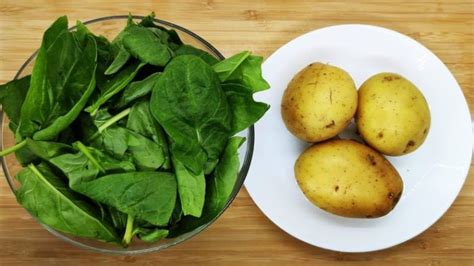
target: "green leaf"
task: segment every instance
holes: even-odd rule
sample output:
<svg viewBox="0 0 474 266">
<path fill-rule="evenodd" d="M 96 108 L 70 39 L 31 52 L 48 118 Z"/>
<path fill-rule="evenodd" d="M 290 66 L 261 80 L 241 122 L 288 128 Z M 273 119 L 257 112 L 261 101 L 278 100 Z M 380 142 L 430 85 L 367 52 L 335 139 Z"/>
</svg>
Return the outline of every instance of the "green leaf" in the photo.
<svg viewBox="0 0 474 266">
<path fill-rule="evenodd" d="M 139 26 L 135 25 L 131 25 L 125 29 L 122 41 L 123 45 L 128 52 L 133 56 L 141 61 L 152 65 L 161 66 L 165 66 L 172 57 L 172 52 L 170 48 L 155 34 L 151 30 L 144 27 Z"/>
<path fill-rule="evenodd" d="M 174 58 L 166 67 L 157 84 L 153 90 L 150 102 L 150 111 L 164 129 L 173 144 L 172 151 L 174 156 L 195 174 L 201 173 L 208 159 L 217 159 L 222 151 L 229 135 L 231 124 L 231 112 L 217 76 L 210 66 L 201 59 L 192 55 L 183 55 Z"/>
<path fill-rule="evenodd" d="M 33 165 L 23 169 L 17 176 L 17 180 L 21 183 L 21 187 L 16 191 L 16 196 L 17 200 L 28 212 L 42 223 L 56 230 L 73 235 L 81 237 L 92 238 L 107 242 L 120 242 L 113 227 L 107 221 L 103 220 L 93 206 L 83 200 L 81 196 L 71 191 L 63 181 L 52 173 L 45 165 L 42 164 L 37 167 Z"/>
<path fill-rule="evenodd" d="M 220 61 L 218 59 L 207 52 L 189 45 L 184 44 L 179 46 L 179 48 L 174 51 L 175 55 L 175 56 L 184 55 L 194 55 L 201 58 L 202 59 L 207 63 L 210 65 L 214 65 Z"/>
<path fill-rule="evenodd" d="M 142 20 L 138 25 L 149 28 L 155 28 L 167 33 L 169 36 L 168 42 L 169 42 L 170 47 L 174 49 L 173 47 L 179 47 L 179 45 L 183 44 L 183 43 L 178 34 L 175 30 L 166 28 L 158 25 L 154 23 L 155 14 L 153 11 L 151 14 L 144 18 Z"/>
<path fill-rule="evenodd" d="M 37 141 L 27 138 L 26 141 L 26 148 L 33 154 L 39 158 L 44 160 L 48 160 L 59 155 L 65 153 L 70 152 L 74 149 L 69 145 L 62 143 L 46 141 Z"/>
<path fill-rule="evenodd" d="M 160 145 L 144 136 L 126 128 L 115 126 L 103 131 L 101 135 L 104 149 L 118 158 L 124 158 L 126 152 L 129 153 L 138 169 L 143 170 L 155 170 L 161 167 L 165 161 L 164 153 Z"/>
<path fill-rule="evenodd" d="M 176 197 L 177 188 L 175 176 L 171 173 L 159 172 L 131 172 L 126 173 L 107 175 L 88 182 L 82 183 L 79 189 L 81 193 L 96 201 L 109 205 L 125 213 L 144 220 L 156 225 L 166 225 L 170 219 L 174 208 Z"/>
<path fill-rule="evenodd" d="M 59 19 L 46 32 L 43 38 L 43 42 L 35 62 L 32 73 L 30 87 L 21 110 L 21 117 L 18 129 L 19 135 L 23 137 L 31 137 L 36 140 L 49 140 L 53 139 L 73 122 L 85 105 L 95 86 L 95 74 L 97 54 L 97 47 L 94 38 L 88 35 L 82 46 L 76 39 L 75 34 L 67 31 L 67 20 Z M 52 37 L 52 33 L 59 34 Z"/>
<path fill-rule="evenodd" d="M 265 80 L 262 76 L 261 66 L 262 64 L 263 58 L 259 56 L 254 56 L 247 52 L 242 52 L 222 61 L 216 63 L 213 67 L 222 82 L 226 82 L 239 83 L 255 92 L 256 92 L 268 89 L 270 86 Z"/>
<path fill-rule="evenodd" d="M 147 138 L 152 140 L 161 147 L 161 152 L 156 154 L 163 154 L 163 161 L 162 166 L 165 170 L 170 169 L 171 165 L 169 154 L 168 145 L 165 133 L 161 127 L 156 121 L 151 114 L 150 110 L 149 101 L 142 101 L 133 105 L 130 111 L 129 117 L 127 121 L 127 128 Z"/>
<path fill-rule="evenodd" d="M 170 233 L 170 237 L 175 237 L 193 230 L 212 221 L 225 207 L 234 188 L 238 175 L 240 164 L 238 156 L 238 149 L 245 139 L 241 137 L 232 137 L 229 140 L 221 158 L 221 160 L 217 166 L 212 176 L 207 178 L 206 187 L 206 199 L 203 211 L 201 217 L 197 218 L 189 216 L 185 216 L 181 221 Z"/>
<path fill-rule="evenodd" d="M 121 160 L 117 160 L 97 149 L 91 147 L 87 147 L 79 142 L 74 145 L 80 151 L 74 154 L 70 153 L 65 153 L 50 159 L 49 161 L 63 172 L 68 178 L 70 187 L 74 190 L 80 192 L 80 188 L 81 184 L 97 178 L 99 174 L 111 173 L 130 172 L 135 170 L 135 166 L 131 161 Z"/>
<path fill-rule="evenodd" d="M 150 243 L 154 243 L 162 239 L 166 238 L 167 234 L 168 236 L 169 231 L 165 229 L 156 228 L 152 229 L 142 228 L 138 228 L 136 232 L 141 240 Z"/>
<path fill-rule="evenodd" d="M 235 134 L 249 127 L 258 121 L 266 112 L 270 107 L 270 106 L 264 103 L 259 102 L 255 102 L 252 96 L 252 91 L 242 85 L 235 83 L 230 83 L 226 84 L 223 84 L 222 87 L 225 92 L 232 114 L 232 126 L 231 135 Z"/>
<path fill-rule="evenodd" d="M 123 93 L 114 108 L 122 108 L 129 104 L 133 101 L 150 94 L 153 88 L 156 84 L 161 74 L 162 73 L 158 72 L 148 76 L 148 77 L 142 80 L 132 82 L 124 89 Z"/>
<path fill-rule="evenodd" d="M 114 75 L 103 84 L 98 84 L 101 92 L 100 96 L 95 100 L 93 104 L 84 110 L 90 113 L 94 116 L 101 106 L 105 103 L 113 96 L 118 93 L 123 89 L 131 82 L 138 72 L 144 65 L 143 63 L 135 62 L 126 67 L 116 74 Z"/>
<path fill-rule="evenodd" d="M 130 57 L 131 56 L 130 53 L 123 48 L 121 48 L 116 56 L 108 68 L 106 69 L 104 74 L 107 75 L 115 74 L 117 72 L 126 64 Z"/>
<path fill-rule="evenodd" d="M 249 57 L 251 53 L 248 51 L 244 51 L 239 53 L 232 56 L 231 57 L 221 61 L 213 66 L 213 68 L 218 75 L 220 80 L 223 82 L 227 81 L 230 76 L 238 69 L 245 60 Z"/>
<path fill-rule="evenodd" d="M 20 114 L 22 106 L 29 88 L 31 75 L 29 75 L 19 79 L 11 81 L 5 84 L 0 85 L 0 104 L 2 105 L 2 109 L 7 115 L 10 121 L 9 126 L 12 131 L 16 131 L 18 124 L 20 120 Z"/>
<path fill-rule="evenodd" d="M 180 200 L 182 210 L 184 215 L 191 215 L 195 217 L 200 217 L 202 213 L 203 208 L 205 199 L 206 183 L 203 171 L 196 175 L 187 170 L 185 166 L 181 162 L 175 158 L 173 158 L 173 163 L 177 180 L 178 185 L 178 189 Z"/>
</svg>

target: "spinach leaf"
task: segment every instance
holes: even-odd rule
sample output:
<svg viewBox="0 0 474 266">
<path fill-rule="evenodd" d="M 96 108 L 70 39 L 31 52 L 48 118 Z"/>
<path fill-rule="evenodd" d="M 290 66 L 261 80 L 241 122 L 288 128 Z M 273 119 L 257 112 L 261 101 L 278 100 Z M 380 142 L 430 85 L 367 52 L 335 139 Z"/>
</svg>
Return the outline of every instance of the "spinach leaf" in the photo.
<svg viewBox="0 0 474 266">
<path fill-rule="evenodd" d="M 171 165 L 169 156 L 168 145 L 165 133 L 161 127 L 156 121 L 153 117 L 150 112 L 150 107 L 148 101 L 141 101 L 132 106 L 130 112 L 129 117 L 127 121 L 127 128 L 147 138 L 152 140 L 161 147 L 161 152 L 154 152 L 157 154 L 162 154 L 163 160 L 162 167 L 165 169 L 170 169 Z"/>
<path fill-rule="evenodd" d="M 210 54 L 205 51 L 202 50 L 189 45 L 184 44 L 179 46 L 180 47 L 173 52 L 175 52 L 175 56 L 184 55 L 194 55 L 201 58 L 202 59 L 207 63 L 210 65 L 213 65 L 219 62 L 219 60 Z"/>
<path fill-rule="evenodd" d="M 175 47 L 179 47 L 183 43 L 178 34 L 175 30 L 166 28 L 158 25 L 154 23 L 155 14 L 153 11 L 151 14 L 144 18 L 142 20 L 138 25 L 143 26 L 149 28 L 155 28 L 167 33 L 169 37 L 168 40 L 170 47 L 174 50 Z"/>
<path fill-rule="evenodd" d="M 174 58 L 166 67 L 153 90 L 150 102 L 150 111 L 164 129 L 172 143 L 172 154 L 189 169 L 195 174 L 201 174 L 208 159 L 217 159 L 222 151 L 229 136 L 231 125 L 231 112 L 217 76 L 211 67 L 200 58 L 192 55 L 183 55 Z"/>
<path fill-rule="evenodd" d="M 177 180 L 179 196 L 182 210 L 184 215 L 191 215 L 195 217 L 200 217 L 202 213 L 203 206 L 204 206 L 206 187 L 206 181 L 203 172 L 196 175 L 187 170 L 185 166 L 181 162 L 175 158 L 173 158 L 173 163 Z"/>
<path fill-rule="evenodd" d="M 168 236 L 169 231 L 165 229 L 156 228 L 152 229 L 144 228 L 137 228 L 135 232 L 141 240 L 150 243 L 154 243 L 162 239 L 166 238 L 167 234 Z"/>
<path fill-rule="evenodd" d="M 161 66 L 165 66 L 172 57 L 173 55 L 171 49 L 155 34 L 149 29 L 136 25 L 130 25 L 124 30 L 124 34 L 122 40 L 123 45 L 126 50 L 133 56 L 141 61 L 152 65 Z"/>
<path fill-rule="evenodd" d="M 31 137 L 36 140 L 50 140 L 54 138 L 74 121 L 85 105 L 95 86 L 95 75 L 97 52 L 97 47 L 94 38 L 88 35 L 84 37 L 84 43 L 78 42 L 74 33 L 67 31 L 67 19 L 60 18 L 45 33 L 32 73 L 30 87 L 21 110 L 21 117 L 18 129 L 19 135 L 23 137 Z"/>
<path fill-rule="evenodd" d="M 92 238 L 107 242 L 119 242 L 118 237 L 114 229 L 107 221 L 100 218 L 100 214 L 95 210 L 93 206 L 83 200 L 81 196 L 71 191 L 63 181 L 52 173 L 52 172 L 45 164 L 40 164 L 38 167 L 31 165 L 19 172 L 16 178 L 22 185 L 16 192 L 16 196 L 17 200 L 28 212 L 42 223 L 59 231 L 81 237 Z"/>
<path fill-rule="evenodd" d="M 26 144 L 25 148 L 29 150 L 33 154 L 39 158 L 44 160 L 48 160 L 52 158 L 60 155 L 64 153 L 70 152 L 74 149 L 71 146 L 63 143 L 46 141 L 37 141 L 27 138 L 26 140 Z"/>
<path fill-rule="evenodd" d="M 234 188 L 237 178 L 240 165 L 238 155 L 238 149 L 245 139 L 241 137 L 232 137 L 229 140 L 221 158 L 221 160 L 217 166 L 212 176 L 207 179 L 206 186 L 206 199 L 202 215 L 198 218 L 189 216 L 185 216 L 176 227 L 171 230 L 169 237 L 173 238 L 193 230 L 212 221 L 224 208 Z"/>
<path fill-rule="evenodd" d="M 7 115 L 10 121 L 9 126 L 12 131 L 16 131 L 18 124 L 20 120 L 20 116 L 21 106 L 22 106 L 29 88 L 31 75 L 29 75 L 19 79 L 11 81 L 7 83 L 0 86 L 0 104 L 2 105 L 2 109 Z"/>
<path fill-rule="evenodd" d="M 226 84 L 223 84 L 222 87 L 225 92 L 232 114 L 232 126 L 231 135 L 235 134 L 249 127 L 255 123 L 263 116 L 270 106 L 264 103 L 254 101 L 252 95 L 253 92 L 249 89 L 237 83 L 230 83 Z"/>
<path fill-rule="evenodd" d="M 161 74 L 161 73 L 157 72 L 148 76 L 148 77 L 142 80 L 132 82 L 124 89 L 123 93 L 114 108 L 122 108 L 124 107 L 133 101 L 144 96 L 148 95 L 156 84 Z"/>
<path fill-rule="evenodd" d="M 118 53 L 115 57 L 111 64 L 109 66 L 105 71 L 104 74 L 107 75 L 115 74 L 118 71 L 126 64 L 129 59 L 131 55 L 130 54 L 125 48 L 121 47 Z"/>
<path fill-rule="evenodd" d="M 160 145 L 138 133 L 122 127 L 115 126 L 106 129 L 102 133 L 103 148 L 108 152 L 119 158 L 123 158 L 128 155 L 124 152 L 128 152 L 139 170 L 157 170 L 165 161 L 163 150 L 161 149 Z"/>
<path fill-rule="evenodd" d="M 98 84 L 101 92 L 99 97 L 88 107 L 84 110 L 92 114 L 90 115 L 95 115 L 101 106 L 108 100 L 113 96 L 118 93 L 128 85 L 133 79 L 137 73 L 145 64 L 138 62 L 133 62 L 116 74 L 109 79 L 103 84 Z"/>
<path fill-rule="evenodd" d="M 263 59 L 262 57 L 256 56 L 251 55 L 249 51 L 244 51 L 229 58 L 219 62 L 213 65 L 213 67 L 222 82 L 228 82 L 239 83 L 250 89 L 255 92 L 265 90 L 269 88 L 269 85 L 262 76 L 261 66 Z"/>
<path fill-rule="evenodd" d="M 82 183 L 78 188 L 81 193 L 94 200 L 111 206 L 125 213 L 144 220 L 156 225 L 166 225 L 170 219 L 173 211 L 176 198 L 177 186 L 175 177 L 172 173 L 158 172 L 132 172 L 128 173 L 124 173 L 107 175 L 94 180 Z"/>
<path fill-rule="evenodd" d="M 84 146 L 81 142 L 77 142 L 74 146 L 80 151 L 74 154 L 70 153 L 65 153 L 53 158 L 49 160 L 52 164 L 61 170 L 68 178 L 70 187 L 74 190 L 80 192 L 80 188 L 81 184 L 97 178 L 99 174 L 127 172 L 134 171 L 135 167 L 131 161 L 121 160 L 117 160 L 97 149 Z"/>
</svg>

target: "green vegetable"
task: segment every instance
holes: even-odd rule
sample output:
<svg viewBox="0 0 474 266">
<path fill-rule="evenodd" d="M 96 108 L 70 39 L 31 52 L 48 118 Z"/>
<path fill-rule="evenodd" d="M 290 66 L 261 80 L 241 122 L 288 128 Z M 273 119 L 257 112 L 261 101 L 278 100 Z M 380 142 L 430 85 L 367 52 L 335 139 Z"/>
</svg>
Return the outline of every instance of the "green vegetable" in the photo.
<svg viewBox="0 0 474 266">
<path fill-rule="evenodd" d="M 151 30 L 147 28 L 136 25 L 131 25 L 125 29 L 122 41 L 124 48 L 133 56 L 143 62 L 146 63 L 159 66 L 165 66 L 170 59 L 171 59 L 173 54 L 171 50 L 162 39 L 161 39 Z"/>
<path fill-rule="evenodd" d="M 230 82 L 239 83 L 249 88 L 253 91 L 256 92 L 268 89 L 270 87 L 268 83 L 263 79 L 261 69 L 261 65 L 264 58 L 257 56 L 253 56 L 249 51 L 244 51 L 229 58 L 219 62 L 213 65 L 213 67 L 222 82 Z"/>
<path fill-rule="evenodd" d="M 78 34 L 72 33 L 67 30 L 67 18 L 61 17 L 47 30 L 43 38 L 42 46 L 39 50 L 32 73 L 30 86 L 21 110 L 21 116 L 18 128 L 19 135 L 23 137 L 31 137 L 36 140 L 51 140 L 72 123 L 82 110 L 95 87 L 95 74 L 97 54 L 96 40 L 90 36 L 83 37 L 84 41 L 78 42 L 77 38 Z"/>
<path fill-rule="evenodd" d="M 40 222 L 55 230 L 79 237 L 91 238 L 128 247 L 135 241 L 151 243 L 181 235 L 208 224 L 222 212 L 235 189 L 239 169 L 238 148 L 245 139 L 233 135 L 251 126 L 268 111 L 269 105 L 254 101 L 253 94 L 269 87 L 262 77 L 261 66 L 262 58 L 243 52 L 222 61 L 207 52 L 182 42 L 176 31 L 156 24 L 153 13 L 136 23 L 130 15 L 124 29 L 110 42 L 105 37 L 94 35 L 85 25 L 78 21 L 74 31 L 69 31 L 67 17 L 60 17 L 46 30 L 31 75 L 0 85 L 0 104 L 10 120 L 9 127 L 15 135 L 16 145 L 0 151 L 0 157 L 14 152 L 23 168 L 16 177 L 22 186 L 16 191 L 17 201 Z"/>
<path fill-rule="evenodd" d="M 204 173 L 194 174 L 187 170 L 186 168 L 178 159 L 174 158 L 173 163 L 175 169 L 177 180 L 181 206 L 184 215 L 191 215 L 195 217 L 200 217 L 202 213 L 202 209 L 204 205 L 206 184 Z"/>
<path fill-rule="evenodd" d="M 74 154 L 70 153 L 65 153 L 48 160 L 63 172 L 67 177 L 69 181 L 69 187 L 74 190 L 80 192 L 80 187 L 83 182 L 86 182 L 97 178 L 99 174 L 127 172 L 135 171 L 135 165 L 129 160 L 124 160 L 120 161 L 94 148 L 85 146 L 80 142 L 78 142 L 74 145 L 79 152 Z"/>
<path fill-rule="evenodd" d="M 42 223 L 62 232 L 72 234 L 77 236 L 96 239 L 107 242 L 119 242 L 118 237 L 112 226 L 106 221 L 102 219 L 97 211 L 77 194 L 73 192 L 63 183 L 61 179 L 54 175 L 46 165 L 42 164 L 38 166 L 30 165 L 18 173 L 17 179 L 22 185 L 16 193 L 17 201 L 27 210 Z"/>
<path fill-rule="evenodd" d="M 116 74 L 110 79 L 109 79 L 103 84 L 99 84 L 101 93 L 99 97 L 95 100 L 93 104 L 84 110 L 92 114 L 90 115 L 95 115 L 100 107 L 116 94 L 126 87 L 133 79 L 138 72 L 144 65 L 144 63 L 134 62 Z"/>
<path fill-rule="evenodd" d="M 20 115 L 21 107 L 23 103 L 29 88 L 31 75 L 29 75 L 22 78 L 15 80 L 9 82 L 0 86 L 0 103 L 3 107 L 3 110 L 7 115 L 10 121 L 9 126 L 12 131 L 16 131 L 18 124 L 20 120 Z"/>
<path fill-rule="evenodd" d="M 94 200 L 111 206 L 123 212 L 151 223 L 159 226 L 166 225 L 171 217 L 173 211 L 176 198 L 176 192 L 177 188 L 175 176 L 171 173 L 159 172 L 131 172 L 129 173 L 124 173 L 107 175 L 99 178 L 81 183 L 77 189 L 80 193 Z"/>
<path fill-rule="evenodd" d="M 133 101 L 140 98 L 150 94 L 153 88 L 156 84 L 161 74 L 160 72 L 155 72 L 157 73 L 152 74 L 143 80 L 137 81 L 131 83 L 124 89 L 123 93 L 117 103 L 115 108 L 122 108 Z"/>
<path fill-rule="evenodd" d="M 247 128 L 255 123 L 263 116 L 270 106 L 264 103 L 256 102 L 254 101 L 252 96 L 253 92 L 248 88 L 240 84 L 236 83 L 230 83 L 222 85 L 224 91 L 231 110 L 233 119 L 232 120 L 231 130 L 232 134 L 237 133 Z"/>
<path fill-rule="evenodd" d="M 210 65 L 214 65 L 220 61 L 205 51 L 202 50 L 189 45 L 184 44 L 179 46 L 179 48 L 174 51 L 176 56 L 183 55 L 194 55 L 201 58 L 202 59 L 207 63 Z"/>
<path fill-rule="evenodd" d="M 147 138 L 142 135 L 128 129 L 120 127 L 112 127 L 107 129 L 102 133 L 103 139 L 104 149 L 118 158 L 123 158 L 126 152 L 128 152 L 139 170 L 156 170 L 165 163 L 165 158 L 164 153 L 160 145 Z"/>
<path fill-rule="evenodd" d="M 162 126 L 172 142 L 172 154 L 189 169 L 195 174 L 201 173 L 208 159 L 217 159 L 222 151 L 229 136 L 231 125 L 231 112 L 217 76 L 210 66 L 198 57 L 191 55 L 183 55 L 174 58 L 166 67 L 157 84 L 153 90 L 150 102 L 150 109 L 152 114 Z"/>
<path fill-rule="evenodd" d="M 153 117 L 150 112 L 150 107 L 148 101 L 143 101 L 137 103 L 133 105 L 130 111 L 129 118 L 127 122 L 127 128 L 147 138 L 152 140 L 160 146 L 160 150 L 156 149 L 150 152 L 154 153 L 149 157 L 159 156 L 158 160 L 164 169 L 168 170 L 171 166 L 169 155 L 168 146 L 165 133 L 161 127 Z M 151 145 L 150 147 L 155 147 L 155 145 Z"/>
<path fill-rule="evenodd" d="M 241 137 L 232 137 L 229 140 L 221 159 L 212 176 L 207 179 L 206 186 L 206 199 L 202 216 L 198 218 L 186 216 L 181 220 L 177 227 L 170 232 L 170 237 L 175 237 L 193 230 L 212 221 L 224 208 L 228 199 L 232 192 L 238 175 L 239 166 L 238 149 L 245 139 Z"/>
</svg>

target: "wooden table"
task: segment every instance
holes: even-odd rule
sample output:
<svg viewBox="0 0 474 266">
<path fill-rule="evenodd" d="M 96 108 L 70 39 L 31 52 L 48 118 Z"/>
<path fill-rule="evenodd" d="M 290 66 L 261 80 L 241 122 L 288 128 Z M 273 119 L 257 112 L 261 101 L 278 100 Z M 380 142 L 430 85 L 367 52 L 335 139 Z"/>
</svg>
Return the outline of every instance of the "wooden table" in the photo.
<svg viewBox="0 0 474 266">
<path fill-rule="evenodd" d="M 60 1 L 38 1 L 0 0 L 0 83 L 10 80 L 27 57 L 39 46 L 42 32 L 58 16 L 67 14 L 71 21 L 129 13 L 145 15 L 154 10 L 160 18 L 174 22 L 196 32 L 216 46 L 226 56 L 245 49 L 266 57 L 283 44 L 304 33 L 325 26 L 347 23 L 364 23 L 387 27 L 411 36 L 429 48 L 445 62 L 460 84 L 468 101 L 470 109 L 474 112 L 474 90 L 473 77 L 474 59 L 473 28 L 474 16 L 472 0 L 420 1 L 363 1 L 357 4 L 344 1 L 273 1 L 241 0 L 229 1 L 219 0 L 197 1 L 190 0 L 172 1 L 127 1 L 121 0 L 95 1 L 90 0 Z M 102 255 L 79 249 L 54 237 L 37 224 L 16 202 L 5 181 L 0 176 L 0 265 L 43 263 L 41 264 L 113 264 L 138 263 L 142 264 L 177 263 L 226 265 L 231 264 L 333 264 L 344 261 L 369 265 L 384 263 L 406 265 L 419 264 L 474 265 L 474 172 L 471 167 L 468 179 L 456 201 L 446 214 L 431 228 L 414 239 L 388 250 L 361 254 L 346 254 L 319 249 L 296 240 L 279 229 L 260 212 L 243 188 L 229 210 L 206 231 L 189 241 L 159 253 L 133 257 Z"/>
</svg>

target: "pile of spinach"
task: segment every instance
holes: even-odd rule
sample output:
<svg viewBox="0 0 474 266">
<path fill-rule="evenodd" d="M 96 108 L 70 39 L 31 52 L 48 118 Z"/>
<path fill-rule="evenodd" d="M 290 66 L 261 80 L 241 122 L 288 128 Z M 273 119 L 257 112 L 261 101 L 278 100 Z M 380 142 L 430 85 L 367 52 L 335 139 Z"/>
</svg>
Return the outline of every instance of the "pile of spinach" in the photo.
<svg viewBox="0 0 474 266">
<path fill-rule="evenodd" d="M 137 24 L 130 18 L 126 26 L 113 41 L 93 34 L 79 21 L 75 31 L 69 31 L 67 17 L 60 17 L 46 30 L 31 75 L 0 85 L 0 102 L 10 121 L 9 127 L 15 134 L 17 144 L 0 152 L 1 157 L 13 152 L 24 168 L 15 176 L 21 185 L 16 194 L 18 202 L 42 223 L 62 232 L 77 236 L 128 245 L 135 236 L 143 241 L 154 242 L 166 237 L 175 237 L 208 223 L 224 208 L 236 181 L 239 168 L 238 149 L 245 139 L 234 135 L 253 124 L 264 115 L 270 106 L 253 100 L 253 93 L 270 88 L 261 73 L 262 58 L 243 52 L 221 61 L 204 51 L 183 43 L 176 32 L 153 23 L 153 13 Z"/>
</svg>

